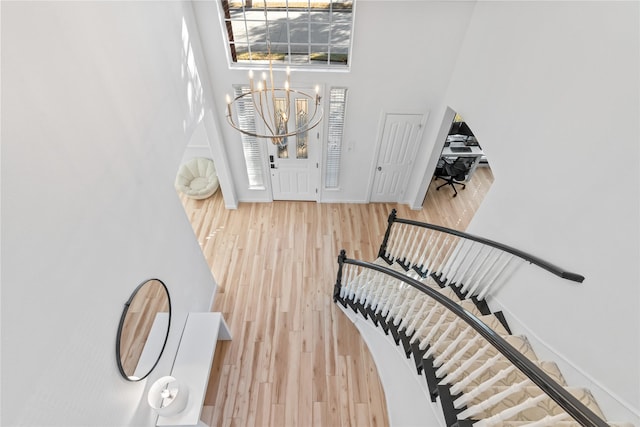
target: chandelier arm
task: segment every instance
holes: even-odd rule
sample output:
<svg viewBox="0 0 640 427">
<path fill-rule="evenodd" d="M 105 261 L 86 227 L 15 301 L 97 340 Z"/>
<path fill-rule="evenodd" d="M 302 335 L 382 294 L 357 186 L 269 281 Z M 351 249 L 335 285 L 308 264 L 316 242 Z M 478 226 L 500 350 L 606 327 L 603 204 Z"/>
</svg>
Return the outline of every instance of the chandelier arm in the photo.
<svg viewBox="0 0 640 427">
<path fill-rule="evenodd" d="M 255 100 L 254 103 L 254 107 L 255 111 L 257 111 L 263 122 L 269 131 L 273 134 L 275 133 L 271 123 L 270 122 L 266 117 L 265 119 L 262 97 L 262 91 L 259 91 L 258 94 L 259 103 L 259 107 L 255 104 Z M 268 104 L 270 103 L 266 102 L 267 106 L 267 113 L 269 114 Z"/>
<path fill-rule="evenodd" d="M 271 133 L 275 134 L 277 130 L 277 122 L 274 117 L 275 111 L 275 102 L 273 94 L 272 98 L 274 110 L 272 112 L 270 109 L 271 104 L 267 98 L 268 90 L 266 73 L 263 73 L 263 91 L 260 92 L 260 97 L 261 117 L 264 122 Z M 263 94 L 265 99 L 264 103 L 262 102 L 262 98 Z M 266 116 L 265 118 L 264 109 L 266 105 Z M 269 54 L 270 56 L 270 49 Z"/>
<path fill-rule="evenodd" d="M 273 112 L 274 126 L 277 131 L 279 130 L 279 124 L 280 118 L 276 115 L 278 110 L 277 105 L 273 75 L 272 59 L 271 54 L 271 43 L 269 39 L 268 43 L 269 69 L 269 73 L 271 88 L 271 99 L 273 108 Z M 265 89 L 266 91 L 266 86 Z"/>
<path fill-rule="evenodd" d="M 322 110 L 321 106 L 319 109 L 319 104 L 316 103 L 315 106 L 313 113 L 309 119 L 308 121 L 311 122 L 314 120 L 319 110 L 320 110 L 321 114 L 320 115 L 320 121 L 322 117 Z"/>
<path fill-rule="evenodd" d="M 277 134 L 274 130 L 273 124 L 268 122 L 264 114 L 264 108 L 258 108 L 255 98 L 258 95 L 260 104 L 265 105 L 262 99 L 263 91 L 256 90 L 249 92 L 243 93 L 235 97 L 228 107 L 227 120 L 232 127 L 242 133 L 256 138 L 279 139 L 297 135 L 309 131 L 318 126 L 323 117 L 323 109 L 320 101 L 320 97 L 316 95 L 315 97 L 305 92 L 294 89 L 289 89 L 289 92 L 296 93 L 310 100 L 314 100 L 314 109 L 305 127 L 281 134 Z M 263 134 L 242 129 L 239 125 L 234 122 L 231 112 L 231 105 L 235 103 L 241 99 L 250 96 L 255 110 L 264 122 L 266 127 L 270 134 Z M 286 92 L 286 90 L 281 88 L 274 88 L 274 92 Z M 270 104 L 266 102 L 267 106 Z"/>
<path fill-rule="evenodd" d="M 309 131 L 313 129 L 318 126 L 322 120 L 322 113 L 319 118 L 316 122 L 302 130 L 299 130 L 295 132 L 289 132 L 285 134 L 279 135 L 270 135 L 260 134 L 256 132 L 251 132 L 243 129 L 238 126 L 233 120 L 231 116 L 227 114 L 227 120 L 230 125 L 235 129 L 242 133 L 253 137 L 260 138 L 273 139 L 274 137 L 281 138 L 299 135 L 301 133 Z M 322 109 L 319 110 L 322 112 Z"/>
</svg>

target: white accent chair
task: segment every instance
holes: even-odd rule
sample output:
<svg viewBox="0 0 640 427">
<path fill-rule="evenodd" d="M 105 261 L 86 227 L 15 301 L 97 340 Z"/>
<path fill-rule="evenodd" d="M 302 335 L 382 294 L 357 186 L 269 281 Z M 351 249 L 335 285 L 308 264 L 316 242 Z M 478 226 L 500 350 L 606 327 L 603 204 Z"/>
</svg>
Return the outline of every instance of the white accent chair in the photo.
<svg viewBox="0 0 640 427">
<path fill-rule="evenodd" d="M 211 159 L 200 157 L 196 157 L 182 164 L 177 174 L 175 182 L 175 188 L 187 196 L 194 199 L 206 199 L 215 193 L 219 187 L 219 183 L 214 164 Z"/>
</svg>

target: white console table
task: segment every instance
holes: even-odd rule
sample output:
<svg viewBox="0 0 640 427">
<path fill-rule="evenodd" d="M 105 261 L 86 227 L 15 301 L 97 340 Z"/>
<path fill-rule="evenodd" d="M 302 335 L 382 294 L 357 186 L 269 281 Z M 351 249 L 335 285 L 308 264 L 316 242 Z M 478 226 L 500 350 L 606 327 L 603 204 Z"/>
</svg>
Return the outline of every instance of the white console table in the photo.
<svg viewBox="0 0 640 427">
<path fill-rule="evenodd" d="M 189 313 L 183 332 L 175 360 L 171 375 L 189 388 L 189 394 L 187 406 L 181 413 L 168 417 L 159 416 L 156 425 L 177 427 L 192 426 L 207 426 L 200 419 L 217 340 L 231 340 L 231 335 L 227 325 L 221 313 L 203 312 L 197 313 Z"/>
</svg>

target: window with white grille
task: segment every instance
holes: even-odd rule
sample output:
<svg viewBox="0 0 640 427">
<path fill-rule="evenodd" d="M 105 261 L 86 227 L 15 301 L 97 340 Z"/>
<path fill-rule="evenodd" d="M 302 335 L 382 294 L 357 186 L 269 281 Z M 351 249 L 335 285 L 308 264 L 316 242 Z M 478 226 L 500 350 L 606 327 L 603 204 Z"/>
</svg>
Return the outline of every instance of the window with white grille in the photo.
<svg viewBox="0 0 640 427">
<path fill-rule="evenodd" d="M 232 64 L 259 65 L 269 61 L 269 51 L 274 64 L 285 64 L 298 66 L 344 68 L 348 67 L 353 23 L 354 0 L 284 0 L 280 1 L 242 0 L 220 0 L 230 56 Z"/>
<path fill-rule="evenodd" d="M 342 138 L 345 119 L 347 88 L 331 88 L 330 93 L 328 121 L 327 156 L 325 176 L 325 188 L 330 189 L 334 189 L 339 187 L 339 176 L 341 160 L 342 144 Z"/>
</svg>

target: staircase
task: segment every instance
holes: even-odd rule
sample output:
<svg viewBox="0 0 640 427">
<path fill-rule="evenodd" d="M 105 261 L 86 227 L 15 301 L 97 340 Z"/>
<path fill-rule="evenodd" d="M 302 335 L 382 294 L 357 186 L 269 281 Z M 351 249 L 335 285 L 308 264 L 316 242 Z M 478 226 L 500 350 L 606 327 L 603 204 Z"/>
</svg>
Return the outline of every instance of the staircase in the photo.
<svg viewBox="0 0 640 427">
<path fill-rule="evenodd" d="M 343 250 L 338 259 L 339 265 L 333 300 L 356 312 L 393 337 L 394 341 L 415 364 L 416 374 L 424 377 L 432 401 L 439 403 L 447 426 L 617 426 L 632 426 L 628 423 L 608 422 L 590 391 L 584 388 L 568 386 L 556 363 L 539 359 L 525 336 L 512 335 L 504 316 L 490 310 L 484 298 L 491 290 L 501 286 L 521 263 L 529 262 L 571 281 L 582 282 L 582 276 L 561 269 L 547 262 L 505 245 L 447 228 L 397 218 L 395 210 L 390 214 L 387 228 L 377 259 L 371 263 L 347 258 Z"/>
</svg>

